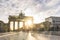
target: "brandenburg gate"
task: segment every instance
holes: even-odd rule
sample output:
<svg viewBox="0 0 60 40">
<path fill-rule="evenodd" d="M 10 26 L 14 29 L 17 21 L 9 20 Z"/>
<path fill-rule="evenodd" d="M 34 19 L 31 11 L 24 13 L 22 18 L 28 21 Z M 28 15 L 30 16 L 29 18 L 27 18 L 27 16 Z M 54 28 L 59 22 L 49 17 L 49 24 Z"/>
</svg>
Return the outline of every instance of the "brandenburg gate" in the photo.
<svg viewBox="0 0 60 40">
<path fill-rule="evenodd" d="M 29 16 L 24 16 L 26 15 L 21 12 L 18 16 L 14 16 L 16 15 L 12 16 L 10 14 L 9 19 L 9 27 L 10 31 L 20 31 L 21 29 L 25 29 L 32 28 L 33 24 L 33 17 Z"/>
</svg>

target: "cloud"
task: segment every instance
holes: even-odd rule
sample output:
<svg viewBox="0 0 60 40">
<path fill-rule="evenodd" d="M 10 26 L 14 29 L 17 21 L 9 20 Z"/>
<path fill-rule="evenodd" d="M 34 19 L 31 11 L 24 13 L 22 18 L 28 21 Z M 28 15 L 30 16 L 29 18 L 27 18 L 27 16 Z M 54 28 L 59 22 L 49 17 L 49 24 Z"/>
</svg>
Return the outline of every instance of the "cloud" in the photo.
<svg viewBox="0 0 60 40">
<path fill-rule="evenodd" d="M 48 6 L 50 7 L 56 5 L 60 2 L 60 0 L 50 0 L 50 2 L 45 5 Z"/>
<path fill-rule="evenodd" d="M 7 18 L 4 18 L 5 20 L 4 21 L 7 22 L 5 21 L 9 19 L 7 19 L 10 14 L 11 15 L 14 15 L 19 14 L 20 10 L 23 10 L 27 16 L 28 15 L 32 16 L 37 15 L 35 16 L 39 18 L 36 19 L 43 20 L 42 19 L 44 20 L 44 19 L 49 16 L 53 16 L 58 15 L 60 13 L 60 0 L 0 0 L 0 15 L 2 15 L 2 17 L 0 17 L 0 19 L 2 19 L 3 20 L 3 17 L 7 17 Z M 6 15 L 7 15 L 8 16 L 6 16 Z M 57 14 L 57 13 L 58 13 L 58 14 Z M 41 19 L 40 19 L 40 18 L 41 18 Z"/>
</svg>

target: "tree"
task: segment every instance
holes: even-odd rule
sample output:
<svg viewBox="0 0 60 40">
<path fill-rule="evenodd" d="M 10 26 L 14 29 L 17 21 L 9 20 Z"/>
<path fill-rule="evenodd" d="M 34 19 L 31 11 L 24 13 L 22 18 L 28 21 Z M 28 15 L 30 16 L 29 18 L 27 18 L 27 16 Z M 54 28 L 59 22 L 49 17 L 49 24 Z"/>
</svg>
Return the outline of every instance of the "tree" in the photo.
<svg viewBox="0 0 60 40">
<path fill-rule="evenodd" d="M 44 27 L 45 25 L 44 30 L 47 31 L 48 31 L 50 27 L 51 23 L 51 22 L 46 21 L 45 23 L 44 21 Z"/>
</svg>

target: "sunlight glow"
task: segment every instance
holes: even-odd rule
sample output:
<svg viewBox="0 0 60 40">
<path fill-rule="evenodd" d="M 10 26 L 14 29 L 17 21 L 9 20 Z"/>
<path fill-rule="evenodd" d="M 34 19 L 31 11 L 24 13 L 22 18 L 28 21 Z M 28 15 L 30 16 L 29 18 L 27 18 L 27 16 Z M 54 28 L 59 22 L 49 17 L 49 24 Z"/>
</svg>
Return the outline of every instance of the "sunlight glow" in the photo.
<svg viewBox="0 0 60 40">
<path fill-rule="evenodd" d="M 32 21 L 31 20 L 27 20 L 25 23 L 26 30 L 27 29 L 32 28 Z"/>
<path fill-rule="evenodd" d="M 25 22 L 25 25 L 30 26 L 32 25 L 32 21 L 31 20 L 27 20 L 29 21 Z"/>
<path fill-rule="evenodd" d="M 19 29 L 18 28 L 18 22 L 16 20 L 15 25 L 15 30 Z"/>
<path fill-rule="evenodd" d="M 19 22 L 19 28 L 22 28 L 23 26 L 23 22 Z"/>
<path fill-rule="evenodd" d="M 10 22 L 10 30 L 13 30 L 13 22 Z"/>
<path fill-rule="evenodd" d="M 32 36 L 30 31 L 29 33 L 26 40 L 38 40 Z"/>
<path fill-rule="evenodd" d="M 37 15 L 33 15 L 34 21 L 34 23 L 40 23 L 41 20 L 40 19 Z"/>
</svg>

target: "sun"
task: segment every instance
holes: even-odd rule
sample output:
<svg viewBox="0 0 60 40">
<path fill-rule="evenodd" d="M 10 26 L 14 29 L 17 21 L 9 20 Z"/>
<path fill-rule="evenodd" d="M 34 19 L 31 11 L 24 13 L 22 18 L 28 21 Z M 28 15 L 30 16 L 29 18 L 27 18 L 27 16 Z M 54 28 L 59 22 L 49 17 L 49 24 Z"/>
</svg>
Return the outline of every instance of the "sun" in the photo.
<svg viewBox="0 0 60 40">
<path fill-rule="evenodd" d="M 29 20 L 25 22 L 26 25 L 31 26 L 33 24 L 31 20 Z"/>
</svg>

